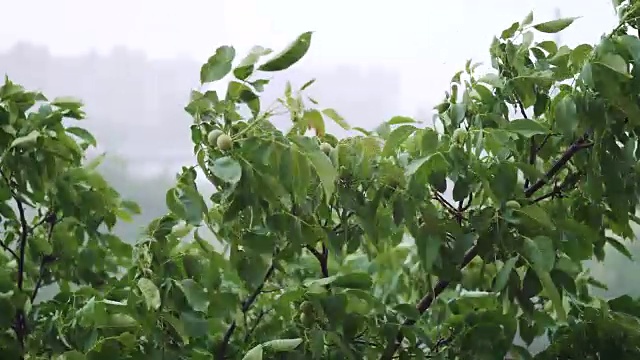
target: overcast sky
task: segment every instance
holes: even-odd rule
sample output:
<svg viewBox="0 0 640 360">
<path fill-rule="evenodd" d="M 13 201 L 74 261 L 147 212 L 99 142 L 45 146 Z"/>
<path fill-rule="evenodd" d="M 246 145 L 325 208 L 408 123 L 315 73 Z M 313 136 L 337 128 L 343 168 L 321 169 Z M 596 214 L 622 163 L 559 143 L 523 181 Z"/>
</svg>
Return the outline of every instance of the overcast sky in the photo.
<svg viewBox="0 0 640 360">
<path fill-rule="evenodd" d="M 148 57 L 157 58 L 187 57 L 203 61 L 221 44 L 235 45 L 241 55 L 255 43 L 279 50 L 300 33 L 309 30 L 315 31 L 312 47 L 305 61 L 310 65 L 320 66 L 349 63 L 365 68 L 371 65 L 383 65 L 398 71 L 402 80 L 400 112 L 414 113 L 420 104 L 433 102 L 441 97 L 452 74 L 463 66 L 467 58 L 486 60 L 491 38 L 513 22 L 521 20 L 530 10 L 534 10 L 534 23 L 555 18 L 555 8 L 559 8 L 563 16 L 582 16 L 579 20 L 562 35 L 562 42 L 573 44 L 580 42 L 594 43 L 617 22 L 610 0 L 447 0 L 443 1 L 425 0 L 329 0 L 315 1 L 293 0 L 112 0 L 108 1 L 86 0 L 0 0 L 3 16 L 0 32 L 0 51 L 19 41 L 26 41 L 39 45 L 46 45 L 54 55 L 87 53 L 92 50 L 105 54 L 118 44 L 144 51 Z"/>
</svg>

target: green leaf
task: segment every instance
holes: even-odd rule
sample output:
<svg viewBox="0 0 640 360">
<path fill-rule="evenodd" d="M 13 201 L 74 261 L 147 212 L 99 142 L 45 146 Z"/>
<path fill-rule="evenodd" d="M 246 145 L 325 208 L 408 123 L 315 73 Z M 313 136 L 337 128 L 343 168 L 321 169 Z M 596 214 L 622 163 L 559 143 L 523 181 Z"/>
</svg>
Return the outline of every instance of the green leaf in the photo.
<svg viewBox="0 0 640 360">
<path fill-rule="evenodd" d="M 447 111 L 447 113 L 452 123 L 453 128 L 454 127 L 458 127 L 458 126 L 462 121 L 465 117 L 466 113 L 466 107 L 464 104 L 460 103 L 455 103 L 457 104 L 451 104 L 451 105 Z"/>
<path fill-rule="evenodd" d="M 506 285 L 518 259 L 518 255 L 510 258 L 504 264 L 496 276 L 494 284 L 492 290 L 494 292 L 499 292 L 503 290 Z"/>
<path fill-rule="evenodd" d="M 537 205 L 533 204 L 527 206 L 520 209 L 515 210 L 515 211 L 523 214 L 536 221 L 540 224 L 552 230 L 555 227 L 553 221 L 549 216 L 547 212 Z"/>
<path fill-rule="evenodd" d="M 544 290 L 551 301 L 554 307 L 559 323 L 562 324 L 567 322 L 567 317 L 566 312 L 563 305 L 561 297 L 558 290 L 553 281 L 549 272 L 540 271 L 536 271 L 541 283 Z"/>
<path fill-rule="evenodd" d="M 140 278 L 137 283 L 138 287 L 142 293 L 144 299 L 146 304 L 149 309 L 157 310 L 160 307 L 161 301 L 160 293 L 154 282 L 146 278 Z"/>
<path fill-rule="evenodd" d="M 523 249 L 525 257 L 531 262 L 537 273 L 541 272 L 550 272 L 553 268 L 555 263 L 556 251 L 553 244 L 553 240 L 551 238 L 544 236 L 538 236 L 532 239 L 526 237 L 524 238 Z"/>
<path fill-rule="evenodd" d="M 341 127 L 346 130 L 350 130 L 350 126 L 343 117 L 336 112 L 336 110 L 329 108 L 327 108 L 323 110 L 322 111 L 323 114 L 331 119 L 337 124 Z"/>
<path fill-rule="evenodd" d="M 217 81 L 223 78 L 231 71 L 234 58 L 236 53 L 234 48 L 230 46 L 222 46 L 217 48 L 215 54 L 209 58 L 207 62 L 201 67 L 200 76 L 201 84 Z"/>
<path fill-rule="evenodd" d="M 353 289 L 370 290 L 372 286 L 372 281 L 369 274 L 362 272 L 356 272 L 342 275 L 335 275 L 319 279 L 311 280 L 305 282 L 305 286 L 309 287 L 314 286 L 322 286 L 331 285 L 335 287 L 342 288 Z"/>
<path fill-rule="evenodd" d="M 501 35 L 501 39 L 508 39 L 512 37 L 520 27 L 520 25 L 518 22 L 514 22 L 510 27 L 502 31 Z"/>
<path fill-rule="evenodd" d="M 628 78 L 633 77 L 629 74 L 627 62 L 618 54 L 606 53 L 597 61 L 594 63 L 597 64 L 602 65 L 607 68 Z"/>
<path fill-rule="evenodd" d="M 32 245 L 37 252 L 44 255 L 50 255 L 53 251 L 52 245 L 49 242 L 45 237 L 39 236 L 37 236 L 32 238 L 29 244 Z"/>
<path fill-rule="evenodd" d="M 549 131 L 543 125 L 536 121 L 528 119 L 517 119 L 510 122 L 507 126 L 507 130 L 517 133 L 527 138 L 529 138 L 535 135 L 547 134 Z"/>
<path fill-rule="evenodd" d="M 184 211 L 184 215 L 183 219 L 192 225 L 199 225 L 202 221 L 204 217 L 204 213 L 206 212 L 206 206 L 202 197 L 195 186 L 181 186 L 180 190 L 182 191 L 178 198 Z"/>
<path fill-rule="evenodd" d="M 640 40 L 638 37 L 629 35 L 623 35 L 618 38 L 619 43 L 625 47 L 636 63 L 640 63 Z"/>
<path fill-rule="evenodd" d="M 73 110 L 81 108 L 83 104 L 82 100 L 79 99 L 74 97 L 64 96 L 62 97 L 58 97 L 54 98 L 51 102 L 52 105 L 65 109 Z"/>
<path fill-rule="evenodd" d="M 616 239 L 612 237 L 607 237 L 607 243 L 608 243 L 615 249 L 630 260 L 634 261 L 632 253 L 631 254 L 626 246 Z"/>
<path fill-rule="evenodd" d="M 533 11 L 530 11 L 527 15 L 523 20 L 521 24 L 523 26 L 527 26 L 531 24 L 533 20 L 533 15 L 534 17 Z"/>
<path fill-rule="evenodd" d="M 9 148 L 20 147 L 31 145 L 37 141 L 37 139 L 42 135 L 37 130 L 33 130 L 27 135 L 14 139 L 11 144 Z"/>
<path fill-rule="evenodd" d="M 335 182 L 338 176 L 338 173 L 328 156 L 323 153 L 318 146 L 315 140 L 299 136 L 293 136 L 292 140 L 309 160 L 320 180 L 326 197 L 325 200 L 328 202 L 335 189 Z"/>
<path fill-rule="evenodd" d="M 138 326 L 138 322 L 132 316 L 125 314 L 120 313 L 110 314 L 107 324 L 102 327 L 111 328 L 132 328 Z"/>
<path fill-rule="evenodd" d="M 578 124 L 577 111 L 576 105 L 573 99 L 570 95 L 566 95 L 556 104 L 555 109 L 555 124 L 563 134 L 569 136 L 574 133 L 577 128 Z"/>
<path fill-rule="evenodd" d="M 206 312 L 208 308 L 209 304 L 208 296 L 207 294 L 200 284 L 191 279 L 185 279 L 175 283 L 181 289 L 191 307 L 196 311 L 202 312 Z"/>
<path fill-rule="evenodd" d="M 367 290 L 371 289 L 373 283 L 371 278 L 369 274 L 361 272 L 355 272 L 347 274 L 338 276 L 333 280 L 332 285 L 336 287 Z"/>
<path fill-rule="evenodd" d="M 439 236 L 427 235 L 414 240 L 416 244 L 418 254 L 420 257 L 421 263 L 423 267 L 426 271 L 430 271 L 432 269 L 434 262 L 438 259 L 439 255 L 439 250 L 442 244 L 442 240 Z"/>
<path fill-rule="evenodd" d="M 418 122 L 409 117 L 403 116 L 393 116 L 387 123 L 390 125 L 407 124 L 416 123 Z"/>
<path fill-rule="evenodd" d="M 166 313 L 162 316 L 165 321 L 171 325 L 171 326 L 180 337 L 183 343 L 185 344 L 189 344 L 189 337 L 187 333 L 186 332 L 185 327 L 182 321 L 181 321 L 175 317 L 169 314 Z"/>
<path fill-rule="evenodd" d="M 265 48 L 261 46 L 253 46 L 249 53 L 240 63 L 233 71 L 235 77 L 240 80 L 244 80 L 248 78 L 254 70 L 254 66 L 261 57 L 272 53 L 272 50 Z"/>
<path fill-rule="evenodd" d="M 400 303 L 402 304 L 395 305 L 394 310 L 399 313 L 403 316 L 407 318 L 407 319 L 416 320 L 420 317 L 420 313 L 419 312 L 416 308 L 414 304 Z"/>
<path fill-rule="evenodd" d="M 141 213 L 141 209 L 138 203 L 135 202 L 130 200 L 122 200 L 120 204 L 123 208 L 134 214 L 139 214 Z"/>
<path fill-rule="evenodd" d="M 171 188 L 166 192 L 165 199 L 165 203 L 167 207 L 172 213 L 176 215 L 180 218 L 185 218 L 185 210 L 179 200 L 179 196 L 177 188 Z"/>
<path fill-rule="evenodd" d="M 315 78 L 308 81 L 302 86 L 301 85 L 300 91 L 304 91 L 305 90 L 313 84 L 314 84 L 316 80 Z"/>
<path fill-rule="evenodd" d="M 534 28 L 539 31 L 545 33 L 555 33 L 559 32 L 563 30 L 572 24 L 575 20 L 580 17 L 570 17 L 568 18 L 563 18 L 533 25 Z"/>
<path fill-rule="evenodd" d="M 260 111 L 260 99 L 249 87 L 242 83 L 235 81 L 230 81 L 228 85 L 226 98 L 229 100 L 238 101 L 247 105 L 254 117 L 258 115 Z"/>
<path fill-rule="evenodd" d="M 311 110 L 306 110 L 303 116 L 303 120 L 309 127 L 313 128 L 318 136 L 324 136 L 325 132 L 325 126 L 324 119 L 321 112 L 317 110 L 313 109 Z"/>
<path fill-rule="evenodd" d="M 74 350 L 72 351 L 67 351 L 52 359 L 56 360 L 85 360 L 86 356 L 80 352 Z"/>
<path fill-rule="evenodd" d="M 234 159 L 230 157 L 226 156 L 226 157 L 219 158 L 214 161 L 210 169 L 213 174 L 224 181 L 231 184 L 235 184 L 239 182 L 242 176 L 242 169 L 240 164 Z"/>
<path fill-rule="evenodd" d="M 312 35 L 313 32 L 306 32 L 301 35 L 284 50 L 262 65 L 258 69 L 262 71 L 270 71 L 268 72 L 285 70 L 297 62 L 304 57 L 310 47 Z"/>
<path fill-rule="evenodd" d="M 412 134 L 418 129 L 412 125 L 402 125 L 392 131 L 387 138 L 382 152 L 383 156 L 393 155 L 398 149 L 399 146 Z"/>
<path fill-rule="evenodd" d="M 508 162 L 501 162 L 491 166 L 492 175 L 490 184 L 490 188 L 493 193 L 500 201 L 505 202 L 511 199 L 517 187 L 518 174 L 516 166 L 512 163 Z"/>
<path fill-rule="evenodd" d="M 428 156 L 417 159 L 412 161 L 405 169 L 405 175 L 410 176 L 416 173 L 420 169 L 424 166 L 429 170 L 429 173 L 443 171 L 447 169 L 449 165 L 447 160 L 441 152 L 437 152 Z"/>
<path fill-rule="evenodd" d="M 264 348 L 268 348 L 276 352 L 287 352 L 293 350 L 301 344 L 303 340 L 300 338 L 296 338 L 292 339 L 278 339 L 269 341 L 262 344 Z"/>
<path fill-rule="evenodd" d="M 93 146 L 97 146 L 97 142 L 95 138 L 90 132 L 85 129 L 78 127 L 67 127 L 65 130 L 69 133 L 70 133 L 80 138 L 89 144 Z"/>
<path fill-rule="evenodd" d="M 263 356 L 263 345 L 259 344 L 248 351 L 242 359 L 243 360 L 262 360 Z"/>
</svg>

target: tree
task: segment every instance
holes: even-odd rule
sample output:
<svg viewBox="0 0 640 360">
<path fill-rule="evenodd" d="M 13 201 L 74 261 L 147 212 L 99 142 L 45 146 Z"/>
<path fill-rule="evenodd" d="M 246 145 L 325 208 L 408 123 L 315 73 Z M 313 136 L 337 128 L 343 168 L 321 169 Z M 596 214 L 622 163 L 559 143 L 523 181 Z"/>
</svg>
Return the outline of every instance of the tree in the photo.
<svg viewBox="0 0 640 360">
<path fill-rule="evenodd" d="M 70 319 L 81 324 L 88 324 L 81 316 L 68 311 L 64 303 L 73 303 L 77 296 L 102 294 L 113 286 L 118 269 L 124 266 L 131 266 L 130 255 L 132 247 L 110 233 L 118 218 L 127 219 L 139 211 L 136 204 L 119 198 L 118 194 L 95 170 L 98 162 L 82 164 L 84 150 L 97 143 L 95 138 L 83 128 L 64 125 L 65 120 L 83 120 L 82 102 L 72 98 L 57 98 L 49 102 L 42 93 L 28 91 L 6 78 L 0 90 L 0 145 L 2 152 L 0 163 L 0 179 L 2 231 L 0 266 L 0 306 L 2 310 L 0 350 L 7 359 L 32 357 L 44 351 L 61 352 L 72 345 L 66 342 L 64 335 L 53 330 Z M 58 286 L 60 291 L 55 300 L 37 304 L 39 291 L 46 286 Z"/>
<path fill-rule="evenodd" d="M 635 358 L 639 355 L 640 303 L 627 295 L 606 301 L 590 294 L 593 286 L 605 287 L 582 268 L 585 259 L 604 259 L 606 243 L 626 255 L 625 240 L 632 238 L 638 200 L 640 105 L 637 97 L 640 39 L 627 31 L 637 28 L 635 3 L 620 7 L 621 24 L 595 46 L 559 47 L 551 41 L 534 42 L 534 32 L 557 33 L 572 24 L 573 17 L 534 24 L 533 14 L 507 28 L 490 46 L 493 71 L 480 75 L 471 60 L 455 75 L 443 102 L 436 107 L 441 130 L 427 127 L 408 117 L 396 116 L 372 131 L 351 127 L 334 109 L 322 108 L 304 93 L 312 81 L 295 90 L 288 84 L 281 99 L 264 109 L 259 96 L 268 81 L 263 74 L 289 69 L 308 52 L 313 33 L 304 33 L 278 55 L 259 45 L 237 63 L 234 47 L 222 45 L 201 68 L 202 85 L 233 75 L 225 94 L 194 91 L 185 109 L 194 119 L 191 131 L 197 165 L 183 168 L 165 198 L 169 213 L 153 221 L 132 250 L 100 226 L 112 227 L 118 215 L 125 218 L 138 207 L 120 198 L 89 166 L 79 164 L 83 148 L 95 142 L 87 132 L 60 124 L 63 116 L 81 117 L 78 101 L 57 100 L 35 112 L 26 112 L 41 95 L 27 92 L 7 82 L 0 92 L 3 118 L 5 201 L 2 206 L 7 241 L 2 266 L 2 307 L 15 321 L 4 321 L 3 350 L 22 358 L 99 359 L 263 359 L 503 358 L 507 355 L 533 359 L 527 348 L 513 344 L 517 334 L 526 343 L 547 332 L 552 344 L 534 358 Z M 60 285 L 60 292 L 51 300 L 35 304 L 39 280 Z M 328 119 L 354 133 L 340 140 L 325 131 Z M 291 117 L 291 128 L 283 132 L 271 124 L 270 117 L 284 112 Z M 206 200 L 195 183 L 202 175 L 218 190 Z M 30 224 L 20 208 L 28 201 L 41 210 Z M 202 237 L 203 230 L 215 234 L 215 240 Z M 224 245 L 223 251 L 211 246 L 214 240 Z M 19 216 L 7 204 L 16 202 Z M 66 133 L 83 138 L 76 143 Z"/>
</svg>

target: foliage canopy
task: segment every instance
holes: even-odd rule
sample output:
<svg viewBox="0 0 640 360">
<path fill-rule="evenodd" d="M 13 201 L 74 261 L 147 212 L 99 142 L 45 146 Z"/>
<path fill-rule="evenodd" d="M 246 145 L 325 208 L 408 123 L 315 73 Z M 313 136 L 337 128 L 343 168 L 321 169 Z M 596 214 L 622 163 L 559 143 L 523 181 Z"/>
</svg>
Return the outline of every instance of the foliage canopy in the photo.
<svg viewBox="0 0 640 360">
<path fill-rule="evenodd" d="M 572 48 L 549 41 L 534 41 L 535 32 L 556 33 L 571 25 L 574 17 L 534 24 L 533 13 L 502 32 L 490 45 L 492 71 L 482 74 L 471 60 L 452 79 L 444 100 L 436 107 L 438 124 L 430 128 L 408 117 L 396 116 L 371 131 L 352 127 L 332 108 L 322 108 L 304 92 L 314 81 L 295 89 L 289 83 L 283 97 L 265 109 L 259 96 L 268 82 L 263 73 L 285 70 L 300 60 L 310 48 L 312 32 L 304 33 L 278 54 L 258 45 L 236 64 L 235 48 L 224 45 L 201 67 L 202 85 L 233 76 L 225 93 L 193 91 L 186 111 L 194 117 L 191 133 L 197 165 L 183 168 L 165 198 L 170 213 L 152 222 L 142 238 L 132 247 L 110 232 L 118 219 L 127 221 L 141 209 L 123 198 L 96 172 L 99 160 L 83 163 L 85 149 L 97 143 L 90 133 L 65 121 L 84 118 L 81 101 L 69 98 L 48 99 L 6 80 L 0 91 L 0 212 L 4 234 L 0 259 L 0 349 L 7 358 L 42 359 L 337 359 L 504 358 L 507 353 L 523 359 L 634 358 L 640 355 L 640 304 L 627 296 L 606 301 L 590 295 L 590 286 L 604 287 L 584 270 L 582 262 L 593 257 L 602 260 L 606 243 L 628 256 L 624 241 L 635 237 L 629 222 L 638 222 L 640 106 L 640 39 L 636 35 L 638 6 L 634 0 L 619 7 L 621 24 L 594 46 L 585 43 Z M 527 344 L 547 333 L 552 345 L 535 355 L 513 341 L 518 336 Z M 326 131 L 325 121 L 333 121 L 352 134 L 340 140 Z M 197 177 L 204 176 L 217 191 L 206 200 L 198 188 Z M 283 112 L 292 119 L 288 131 L 278 130 L 270 120 Z M 38 301 L 38 289 L 52 285 L 60 288 L 54 299 Z"/>
</svg>

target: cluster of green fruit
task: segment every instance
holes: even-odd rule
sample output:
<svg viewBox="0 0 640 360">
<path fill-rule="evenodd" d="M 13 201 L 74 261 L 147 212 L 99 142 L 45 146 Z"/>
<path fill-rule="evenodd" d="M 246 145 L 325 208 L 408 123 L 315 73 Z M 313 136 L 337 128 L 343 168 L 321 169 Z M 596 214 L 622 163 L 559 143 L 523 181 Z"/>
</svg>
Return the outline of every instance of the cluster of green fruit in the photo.
<svg viewBox="0 0 640 360">
<path fill-rule="evenodd" d="M 233 138 L 229 135 L 218 129 L 213 129 L 207 136 L 207 141 L 209 145 L 217 148 L 222 151 L 226 151 L 230 149 L 233 145 Z M 320 143 L 320 149 L 328 156 L 333 149 L 330 143 L 325 142 Z"/>
<path fill-rule="evenodd" d="M 216 129 L 208 133 L 207 140 L 210 146 L 216 146 L 219 150 L 224 151 L 230 150 L 233 144 L 233 139 L 227 134 L 225 134 L 222 130 Z"/>
<path fill-rule="evenodd" d="M 316 319 L 315 309 L 312 303 L 308 301 L 303 301 L 300 305 L 300 313 L 299 317 L 300 321 L 304 328 L 308 329 L 312 327 L 315 323 Z"/>
</svg>

